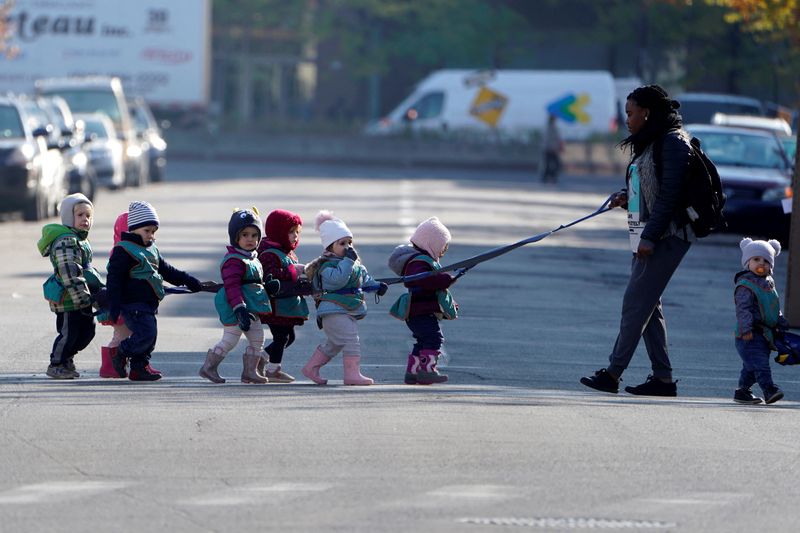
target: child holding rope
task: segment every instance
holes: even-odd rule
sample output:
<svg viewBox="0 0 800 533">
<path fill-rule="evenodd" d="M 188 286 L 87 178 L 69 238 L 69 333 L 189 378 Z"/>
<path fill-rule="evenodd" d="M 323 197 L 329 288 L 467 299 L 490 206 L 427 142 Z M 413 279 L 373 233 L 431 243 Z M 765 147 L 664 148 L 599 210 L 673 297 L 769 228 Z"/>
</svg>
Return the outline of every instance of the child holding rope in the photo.
<svg viewBox="0 0 800 533">
<path fill-rule="evenodd" d="M 157 324 L 156 315 L 160 301 L 165 295 L 164 280 L 175 285 L 184 285 L 194 293 L 202 290 L 201 282 L 187 273 L 175 268 L 164 260 L 155 244 L 155 234 L 159 228 L 159 218 L 153 206 L 143 201 L 134 201 L 129 204 L 127 231 L 121 234 L 121 239 L 114 247 L 107 267 L 108 275 L 107 283 L 109 318 L 113 324 L 121 317 L 132 334 L 121 342 L 112 358 L 113 367 L 120 376 L 126 373 L 126 361 L 130 361 L 129 379 L 133 381 L 157 381 L 163 376 L 159 373 L 154 372 L 149 362 L 157 337 Z"/>
<path fill-rule="evenodd" d="M 286 284 L 295 283 L 304 272 L 304 265 L 300 264 L 294 250 L 298 247 L 303 222 L 300 216 L 289 211 L 279 209 L 271 212 L 266 219 L 264 227 L 264 236 L 258 247 L 258 257 L 265 275 Z M 295 341 L 294 327 L 303 325 L 310 313 L 304 298 L 300 296 L 291 296 L 270 299 L 272 309 L 270 314 L 260 316 L 261 322 L 267 324 L 272 335 L 272 342 L 263 349 L 269 355 L 269 360 L 262 372 L 268 379 L 270 383 L 292 383 L 295 378 L 280 369 L 285 348 Z"/>
<path fill-rule="evenodd" d="M 345 223 L 327 211 L 320 211 L 315 218 L 315 227 L 319 233 L 324 251 L 320 257 L 305 266 L 305 272 L 319 295 L 315 294 L 318 326 L 325 331 L 327 341 L 316 348 L 311 358 L 301 370 L 304 375 L 319 385 L 325 385 L 328 381 L 320 376 L 320 369 L 341 351 L 343 355 L 344 385 L 372 385 L 374 381 L 360 373 L 361 352 L 357 321 L 366 316 L 367 308 L 362 288 L 379 285 L 378 296 L 386 293 L 388 286 L 373 279 L 360 261 L 353 244 L 353 235 Z"/>
<path fill-rule="evenodd" d="M 400 296 L 390 310 L 391 315 L 405 322 L 416 342 L 408 356 L 404 383 L 425 385 L 448 382 L 448 376 L 440 373 L 437 366 L 444 338 L 438 320 L 451 320 L 457 318 L 458 306 L 447 290 L 458 277 L 441 271 L 415 281 L 405 282 L 408 292 Z M 441 266 L 438 262 L 447 251 L 451 237 L 450 232 L 438 218 L 432 217 L 419 224 L 410 239 L 410 243 L 396 247 L 389 259 L 389 267 L 400 276 L 407 276 L 440 270 Z"/>
<path fill-rule="evenodd" d="M 271 313 L 270 295 L 279 291 L 280 283 L 270 278 L 265 287 L 263 271 L 256 252 L 261 238 L 261 222 L 256 208 L 248 209 L 235 209 L 228 223 L 229 245 L 220 265 L 223 287 L 219 289 L 215 298 L 215 305 L 224 329 L 222 338 L 213 348 L 208 350 L 205 362 L 198 374 L 215 383 L 226 382 L 218 373 L 218 366 L 229 352 L 237 345 L 243 333 L 249 343 L 243 355 L 242 383 L 264 384 L 269 381 L 258 370 L 263 358 L 262 346 L 264 341 L 264 332 L 261 323 L 257 317 Z"/>
</svg>

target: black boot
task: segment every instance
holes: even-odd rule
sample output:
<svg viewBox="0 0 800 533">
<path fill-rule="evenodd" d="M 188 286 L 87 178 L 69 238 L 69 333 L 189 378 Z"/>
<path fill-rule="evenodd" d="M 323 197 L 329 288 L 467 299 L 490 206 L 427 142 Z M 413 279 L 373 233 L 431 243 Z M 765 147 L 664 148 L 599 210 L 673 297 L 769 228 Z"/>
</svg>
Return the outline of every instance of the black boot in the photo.
<svg viewBox="0 0 800 533">
<path fill-rule="evenodd" d="M 162 374 L 153 372 L 150 368 L 146 357 L 134 358 L 132 356 L 130 366 L 129 379 L 133 381 L 155 381 L 161 379 Z"/>
</svg>

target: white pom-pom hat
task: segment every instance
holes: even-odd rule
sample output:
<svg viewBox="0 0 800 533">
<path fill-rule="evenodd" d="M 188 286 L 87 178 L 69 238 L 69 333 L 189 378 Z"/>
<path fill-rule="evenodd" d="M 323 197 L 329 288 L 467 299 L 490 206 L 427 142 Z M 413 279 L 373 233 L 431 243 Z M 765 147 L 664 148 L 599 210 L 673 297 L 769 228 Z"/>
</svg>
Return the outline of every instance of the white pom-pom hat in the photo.
<svg viewBox="0 0 800 533">
<path fill-rule="evenodd" d="M 352 233 L 345 223 L 340 219 L 334 216 L 332 212 L 326 210 L 322 210 L 315 216 L 315 229 L 320 233 L 320 237 L 323 248 L 327 248 L 333 243 L 344 237 L 353 237 Z"/>
<path fill-rule="evenodd" d="M 779 241 L 772 239 L 768 241 L 758 240 L 754 240 L 750 238 L 745 238 L 740 241 L 740 247 L 742 251 L 742 267 L 747 270 L 749 261 L 754 257 L 763 257 L 773 268 L 775 257 L 781 253 L 781 246 Z"/>
</svg>

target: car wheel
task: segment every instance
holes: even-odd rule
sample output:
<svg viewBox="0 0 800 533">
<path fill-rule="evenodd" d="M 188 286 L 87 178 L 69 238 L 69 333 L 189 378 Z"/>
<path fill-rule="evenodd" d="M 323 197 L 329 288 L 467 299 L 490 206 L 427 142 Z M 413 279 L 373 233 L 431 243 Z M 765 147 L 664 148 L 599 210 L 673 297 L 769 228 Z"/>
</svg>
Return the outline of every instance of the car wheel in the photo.
<svg viewBox="0 0 800 533">
<path fill-rule="evenodd" d="M 47 198 L 38 187 L 32 198 L 28 200 L 28 202 L 23 211 L 23 218 L 27 221 L 37 221 L 46 218 L 48 214 L 47 212 L 49 208 Z"/>
</svg>

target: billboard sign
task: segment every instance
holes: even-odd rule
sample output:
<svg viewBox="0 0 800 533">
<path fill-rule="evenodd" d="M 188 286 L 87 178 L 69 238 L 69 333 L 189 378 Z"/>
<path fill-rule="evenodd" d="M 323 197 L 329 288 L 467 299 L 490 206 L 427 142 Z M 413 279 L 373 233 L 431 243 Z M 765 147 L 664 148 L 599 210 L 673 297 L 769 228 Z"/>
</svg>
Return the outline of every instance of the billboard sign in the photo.
<svg viewBox="0 0 800 533">
<path fill-rule="evenodd" d="M 142 96 L 154 105 L 206 106 L 209 98 L 210 40 L 210 0 L 139 0 L 127 2 L 116 0 L 7 0 L 11 7 L 6 14 L 6 47 L 15 53 L 0 54 L 0 91 L 33 92 L 35 79 L 54 77 L 91 75 L 115 75 L 122 80 L 126 93 Z"/>
</svg>

